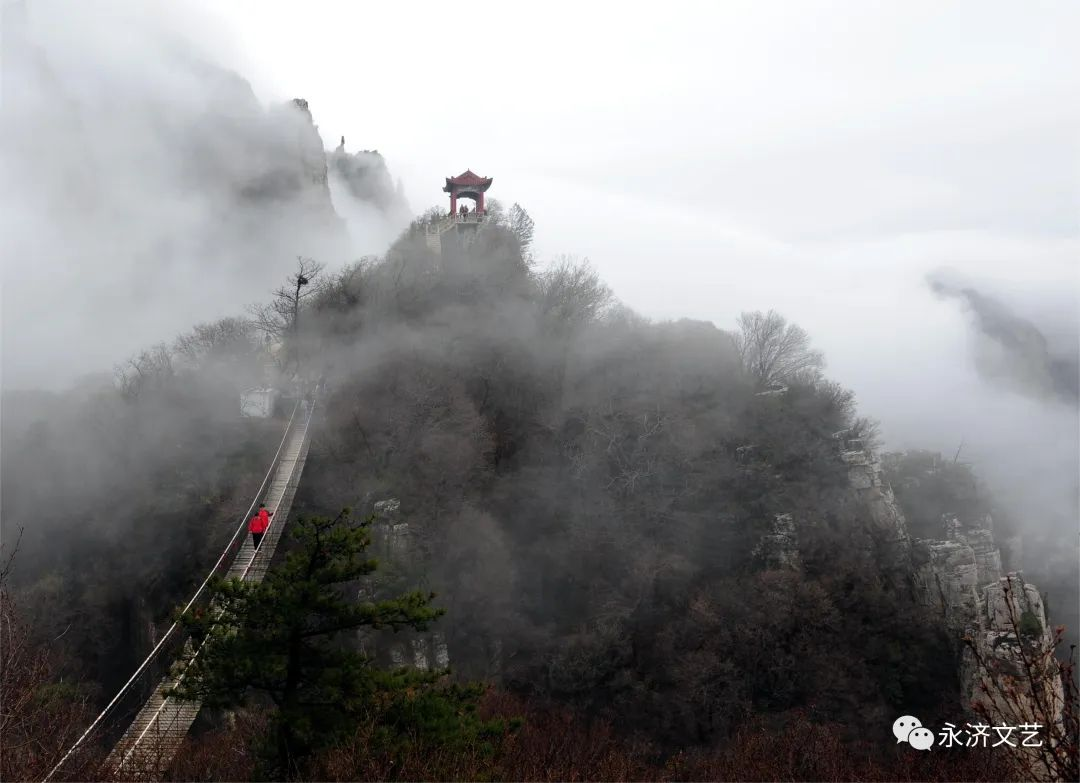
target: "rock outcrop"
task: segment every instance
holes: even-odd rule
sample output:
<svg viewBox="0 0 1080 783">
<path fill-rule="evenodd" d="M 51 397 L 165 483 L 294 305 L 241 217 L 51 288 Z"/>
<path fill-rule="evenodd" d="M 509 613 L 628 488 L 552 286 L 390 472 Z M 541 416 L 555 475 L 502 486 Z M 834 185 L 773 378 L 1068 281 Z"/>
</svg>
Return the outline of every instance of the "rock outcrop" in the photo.
<svg viewBox="0 0 1080 783">
<path fill-rule="evenodd" d="M 886 566 L 894 568 L 909 568 L 911 553 L 911 542 L 905 517 L 889 483 L 884 476 L 882 463 L 876 452 L 856 433 L 848 429 L 832 435 L 838 442 L 840 457 L 847 466 L 850 486 L 858 501 L 865 508 L 870 527 L 883 542 L 887 561 Z"/>
<path fill-rule="evenodd" d="M 978 506 L 974 484 L 966 481 L 956 503 L 970 514 L 968 518 L 950 512 L 940 515 L 940 538 L 910 539 L 904 514 L 875 454 L 847 430 L 836 434 L 853 491 L 866 506 L 871 526 L 885 535 L 892 564 L 901 563 L 906 555 L 919 599 L 936 613 L 954 641 L 965 708 L 977 716 L 1016 726 L 1057 720 L 1064 702 L 1063 688 L 1054 657 L 1054 637 L 1049 629 L 1045 606 L 1037 588 L 1024 580 L 1022 573 L 1003 571 L 1003 558 L 1009 566 L 1020 562 L 1019 537 L 1010 535 L 1005 559 L 994 537 L 994 518 L 988 513 L 971 513 Z M 916 467 L 925 475 L 909 475 L 906 479 L 917 483 L 928 476 L 941 481 L 942 464 L 941 456 L 918 454 Z M 887 455 L 886 461 L 897 467 L 905 455 Z M 1041 768 L 1037 759 L 1032 765 L 1036 772 Z M 955 462 L 949 467 L 960 477 Z"/>
<path fill-rule="evenodd" d="M 916 540 L 912 554 L 915 581 L 923 601 L 939 612 L 952 637 L 957 640 L 976 621 L 978 597 L 978 569 L 974 553 L 971 547 L 961 541 L 938 541 Z"/>
<path fill-rule="evenodd" d="M 345 141 L 343 137 L 339 146 L 327 156 L 329 176 L 338 178 L 352 197 L 369 204 L 388 215 L 408 220 L 412 213 L 399 182 L 395 183 L 383 157 L 377 150 L 362 150 L 349 154 L 345 148 Z"/>
<path fill-rule="evenodd" d="M 1001 554 L 994 540 L 992 531 L 987 529 L 973 529 L 960 535 L 959 540 L 970 546 L 974 554 L 977 572 L 977 583 L 980 588 L 993 584 L 1002 577 L 1002 559 Z"/>
<path fill-rule="evenodd" d="M 45 214 L 63 219 L 54 232 L 81 249 L 96 237 L 78 236 L 85 223 L 93 223 L 111 244 L 103 251 L 116 263 L 128 254 L 138 271 L 152 263 L 167 268 L 206 265 L 220 285 L 223 271 L 235 270 L 242 279 L 269 266 L 290 267 L 298 253 L 330 262 L 355 258 L 346 225 L 331 196 L 328 166 L 342 167 L 342 155 L 327 152 L 306 100 L 299 98 L 268 107 L 261 104 L 247 79 L 181 47 L 163 49 L 153 67 L 123 69 L 123 51 L 112 65 L 124 72 L 108 82 L 109 70 L 79 58 L 96 56 L 92 46 L 62 52 L 45 24 L 31 27 L 12 58 L 5 58 L 5 83 L 19 83 L 16 105 L 0 112 L 5 174 L 24 200 Z M 401 203 L 381 155 L 367 154 L 347 168 L 354 201 L 388 214 Z M 398 212 L 385 233 L 399 232 L 409 221 Z M 115 222 L 115 232 L 100 231 L 110 221 Z M 121 268 L 118 278 L 130 278 Z"/>
<path fill-rule="evenodd" d="M 924 602 L 941 612 L 944 624 L 956 645 L 963 706 L 978 720 L 1000 725 L 1038 727 L 1043 730 L 1040 741 L 1053 742 L 1052 734 L 1046 733 L 1047 724 L 1060 722 L 1065 695 L 1054 651 L 1056 639 L 1049 629 L 1044 602 L 1037 588 L 1015 570 L 1003 574 L 1002 554 L 994 538 L 993 519 L 988 513 L 964 522 L 957 514 L 944 514 L 941 521 L 943 540 L 916 540 L 913 550 L 915 581 Z M 1037 749 L 1020 746 L 1016 752 L 1032 755 L 1020 766 L 1036 780 L 1054 780 Z M 1019 562 L 1019 542 L 1011 536 L 1008 561 Z"/>
<path fill-rule="evenodd" d="M 792 515 L 787 513 L 775 515 L 770 532 L 764 535 L 754 551 L 754 555 L 764 568 L 779 570 L 797 570 L 801 568 L 801 560 L 799 552 L 797 535 L 795 523 Z"/>
<path fill-rule="evenodd" d="M 334 209 L 329 189 L 326 153 L 306 99 L 295 99 L 282 105 L 270 108 L 261 121 L 262 131 L 256 137 L 261 144 L 246 151 L 251 164 L 238 186 L 240 198 L 254 205 L 271 206 L 286 203 L 293 214 L 334 231 L 344 234 L 344 224 Z"/>
<path fill-rule="evenodd" d="M 357 590 L 358 599 L 362 601 L 380 600 L 384 591 L 390 593 L 400 592 L 401 586 L 399 577 L 407 563 L 416 558 L 416 548 L 412 529 L 402 516 L 400 499 L 390 498 L 374 502 L 370 552 L 379 559 L 380 569 L 362 581 Z M 357 642 L 365 653 L 387 665 L 395 667 L 409 667 L 424 671 L 446 668 L 449 664 L 449 651 L 445 637 L 440 631 L 401 631 L 390 637 L 383 632 L 373 632 L 369 629 L 361 629 L 357 635 Z"/>
<path fill-rule="evenodd" d="M 968 645 L 962 658 L 961 681 L 967 703 L 975 714 L 1005 725 L 1037 729 L 1040 742 L 1054 742 L 1061 732 L 1065 693 L 1058 664 L 1054 654 L 1055 636 L 1049 627 L 1042 597 L 1035 586 L 1025 581 L 1022 574 L 1010 573 L 984 588 L 981 594 L 976 622 L 968 633 Z M 1034 780 L 1047 781 L 1057 779 L 1045 764 L 1040 748 L 1019 746 L 1018 752 L 1031 754 L 1024 767 Z"/>
</svg>

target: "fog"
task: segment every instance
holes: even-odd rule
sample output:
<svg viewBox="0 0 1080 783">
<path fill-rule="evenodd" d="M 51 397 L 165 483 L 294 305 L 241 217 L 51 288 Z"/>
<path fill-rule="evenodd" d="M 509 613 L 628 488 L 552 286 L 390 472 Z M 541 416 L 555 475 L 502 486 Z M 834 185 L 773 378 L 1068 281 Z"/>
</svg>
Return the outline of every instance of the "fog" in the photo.
<svg viewBox="0 0 1080 783">
<path fill-rule="evenodd" d="M 453 6 L 424 3 L 420 26 L 414 9 L 338 9 L 327 3 L 276 7 L 247 23 L 258 4 L 239 0 L 218 10 L 248 52 L 257 88 L 270 95 L 308 85 L 318 118 L 332 136 L 362 134 L 378 147 L 393 148 L 412 203 L 437 203 L 439 178 L 467 167 L 496 179 L 492 194 L 524 203 L 538 223 L 538 256 L 570 251 L 588 256 L 622 300 L 652 318 L 697 317 L 728 326 L 740 310 L 777 308 L 807 328 L 828 357 L 833 375 L 856 390 L 867 414 L 880 418 L 889 444 L 951 449 L 992 420 L 1038 418 L 1031 401 L 981 381 L 975 367 L 968 321 L 958 303 L 939 300 L 924 282 L 929 273 L 948 267 L 1030 319 L 1075 324 L 1078 275 L 1077 56 L 1069 41 L 1080 27 L 1075 6 L 1047 2 L 1031 12 L 1001 3 L 955 3 L 945 9 L 851 4 L 675 4 L 664 17 L 620 14 L 610 2 L 580 8 L 555 2 L 543 15 L 529 15 L 479 2 L 466 13 Z M 1055 454 L 1075 452 L 1075 420 L 1067 407 L 1049 431 Z M 356 78 L 382 112 L 341 95 Z M 444 41 L 459 42 L 462 61 L 447 53 Z M 1008 438 L 1017 450 L 1032 451 L 1035 443 Z M 319 13 L 336 21 L 330 28 L 310 22 Z M 475 81 L 484 87 L 447 89 Z M 550 57 L 553 41 L 565 55 Z"/>
<path fill-rule="evenodd" d="M 197 322 L 241 313 L 247 304 L 262 299 L 302 253 L 339 264 L 365 252 L 379 252 L 407 221 L 407 215 L 388 216 L 339 186 L 332 198 L 327 184 L 323 145 L 309 117 L 287 97 L 261 104 L 242 77 L 229 69 L 228 40 L 211 21 L 166 3 L 103 2 L 94 4 L 39 0 L 26 4 L 5 4 L 3 140 L 0 150 L 0 233 L 3 237 L 3 372 L 5 388 L 59 387 L 84 374 L 105 371 L 152 342 L 167 341 Z M 349 232 L 341 214 L 350 222 L 361 221 L 363 230 Z"/>
<path fill-rule="evenodd" d="M 911 529 L 924 536 L 951 507 L 981 521 L 989 508 L 1072 642 L 1080 625 L 1080 290 L 1080 116 L 1077 6 L 673 3 L 634 15 L 624 4 L 356 4 L 254 0 L 4 0 L 0 133 L 4 546 L 21 533 L 17 580 L 39 636 L 70 655 L 63 675 L 111 689 L 125 681 L 237 526 L 280 439 L 281 418 L 241 418 L 237 398 L 257 384 L 287 385 L 291 368 L 324 378 L 296 509 L 332 515 L 346 505 L 365 515 L 383 497 L 401 500 L 371 551 L 389 561 L 387 589 L 415 581 L 440 593 L 455 671 L 608 717 L 671 745 L 716 743 L 745 719 L 807 708 L 820 726 L 867 726 L 960 703 L 946 629 L 931 618 L 899 517 L 875 488 L 857 492 L 833 432 L 863 436 L 864 416 L 879 422 L 883 450 L 930 449 L 971 465 L 994 500 L 961 469 L 902 479 Z M 752 377 L 731 333 L 743 311 L 776 311 L 803 330 L 826 361 L 825 375 Z M 446 207 L 442 179 L 468 169 L 493 179 L 487 224 L 446 232 L 440 254 L 416 214 Z M 259 329 L 240 318 L 295 273 L 297 255 L 317 261 L 297 327 L 287 290 L 269 330 L 285 345 L 274 368 Z"/>
<path fill-rule="evenodd" d="M 1047 401 L 1056 400 L 1066 405 L 1075 405 L 1080 395 L 1080 372 L 1077 354 L 1077 335 L 1074 323 L 1052 323 L 1051 342 L 1035 324 L 1013 312 L 999 301 L 961 282 L 947 280 L 942 274 L 932 276 L 929 283 L 935 293 L 960 300 L 971 314 L 978 334 L 977 368 L 984 377 L 1013 385 L 1017 390 Z"/>
<path fill-rule="evenodd" d="M 671 6 L 663 14 L 627 15 L 613 5 L 549 6 L 539 15 L 495 5 L 404 7 L 235 1 L 180 14 L 164 3 L 67 3 L 33 0 L 30 25 L 49 62 L 19 83 L 18 111 L 5 94 L 2 194 L 4 386 L 59 386 L 86 372 L 106 370 L 132 352 L 201 321 L 238 312 L 276 285 L 299 252 L 333 264 L 384 248 L 403 223 L 399 214 L 386 221 L 331 173 L 327 186 L 251 192 L 284 158 L 316 160 L 343 135 L 356 147 L 381 149 L 415 211 L 440 202 L 442 178 L 468 168 L 496 179 L 490 195 L 526 206 L 537 222 L 537 256 L 568 252 L 588 256 L 622 301 L 652 319 L 693 317 L 730 327 L 740 311 L 775 308 L 806 328 L 828 359 L 830 376 L 856 391 L 862 413 L 880 420 L 887 448 L 961 449 L 1032 531 L 1076 541 L 1078 421 L 1075 393 L 1078 233 L 1078 55 L 1070 43 L 1080 23 L 1076 5 L 953 4 L 945 8 L 843 4 Z M 991 302 L 1015 324 L 1043 335 L 1064 395 L 1046 392 L 988 326 L 980 303 Z M 942 296 L 928 281 L 942 269 L 976 295 Z M 297 96 L 309 99 L 321 143 L 302 114 L 279 106 Z"/>
</svg>

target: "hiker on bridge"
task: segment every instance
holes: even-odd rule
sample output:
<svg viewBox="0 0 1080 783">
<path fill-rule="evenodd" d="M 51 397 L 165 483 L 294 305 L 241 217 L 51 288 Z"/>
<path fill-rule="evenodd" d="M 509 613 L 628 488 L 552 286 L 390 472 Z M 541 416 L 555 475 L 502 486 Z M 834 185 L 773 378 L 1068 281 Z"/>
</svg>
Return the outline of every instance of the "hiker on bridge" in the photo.
<svg viewBox="0 0 1080 783">
<path fill-rule="evenodd" d="M 270 524 L 270 518 L 274 513 L 267 510 L 264 503 L 260 503 L 259 509 L 256 515 L 252 517 L 249 523 L 249 531 L 251 531 L 254 548 L 258 549 L 261 539 Z"/>
</svg>

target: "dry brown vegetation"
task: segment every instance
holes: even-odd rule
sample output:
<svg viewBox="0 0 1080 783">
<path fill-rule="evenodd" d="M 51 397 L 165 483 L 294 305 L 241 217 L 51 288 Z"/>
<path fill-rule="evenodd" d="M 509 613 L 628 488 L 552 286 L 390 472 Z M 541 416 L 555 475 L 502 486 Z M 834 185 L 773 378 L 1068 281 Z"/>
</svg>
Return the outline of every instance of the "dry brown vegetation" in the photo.
<svg viewBox="0 0 1080 783">
<path fill-rule="evenodd" d="M 1080 698 L 1075 677 L 1075 646 L 1065 660 L 1060 659 L 1064 626 L 1058 626 L 1053 632 L 1045 631 L 1022 610 L 1024 583 L 1010 578 L 1004 590 L 1005 603 L 1012 635 L 1001 640 L 1013 654 L 1006 657 L 984 652 L 970 637 L 966 637 L 967 646 L 979 667 L 981 674 L 972 709 L 989 725 L 1038 726 L 1040 744 L 1036 747 L 1023 748 L 1007 757 L 1010 767 L 1020 779 L 1044 781 L 1072 781 L 1080 779 Z"/>
<path fill-rule="evenodd" d="M 501 682 L 483 704 L 485 715 L 525 721 L 503 737 L 438 743 L 408 735 L 386 744 L 385 727 L 362 724 L 349 741 L 320 751 L 301 772 L 306 779 L 605 780 L 998 780 L 1011 774 L 1000 756 L 984 750 L 919 753 L 895 744 L 886 726 L 903 709 L 929 719 L 959 710 L 956 667 L 943 631 L 909 593 L 907 576 L 885 566 L 865 510 L 855 501 L 833 434 L 857 425 L 853 394 L 826 380 L 804 333 L 775 314 L 749 314 L 736 334 L 702 322 L 650 323 L 612 304 L 609 291 L 588 267 L 568 260 L 537 274 L 511 231 L 493 231 L 478 238 L 473 257 L 438 269 L 421 236 L 406 236 L 383 261 L 364 262 L 323 280 L 301 310 L 299 277 L 286 294 L 277 336 L 292 339 L 328 381 L 297 506 L 318 513 L 398 497 L 411 537 L 395 577 L 405 586 L 429 584 L 449 613 L 443 630 L 460 677 Z M 238 460 L 234 392 L 221 372 L 210 416 L 169 363 L 137 365 L 137 394 L 114 396 L 116 448 L 137 442 L 145 422 L 165 459 L 145 459 L 105 487 L 125 505 L 70 490 L 63 506 L 52 500 L 56 462 L 73 451 L 59 429 L 26 430 L 20 469 L 3 475 L 21 503 L 4 506 L 38 522 L 42 536 L 83 507 L 104 509 L 125 524 L 153 516 L 152 539 L 106 550 L 105 525 L 90 519 L 61 560 L 39 541 L 36 581 L 54 564 L 72 604 L 114 586 L 115 562 L 138 565 L 115 604 L 94 608 L 90 628 L 109 637 L 78 652 L 111 666 L 83 667 L 100 683 L 129 671 L 106 655 L 112 648 L 134 655 L 140 641 L 110 629 L 129 614 L 145 622 L 151 607 L 131 612 L 124 602 L 159 582 L 152 609 L 164 611 L 212 548 L 207 521 L 257 459 Z M 170 774 L 177 780 L 259 779 L 267 716 L 241 714 L 189 741 Z M 196 332 L 179 353 L 246 367 L 254 351 L 245 333 L 225 326 Z M 765 571 L 753 552 L 779 514 L 797 524 L 799 568 Z M 179 449 L 180 433 L 207 446 L 193 419 L 215 425 L 211 461 L 203 449 Z M 77 564 L 98 563 L 81 590 Z M 70 465 L 101 464 L 99 448 Z M 140 486 L 157 505 L 138 503 Z"/>
<path fill-rule="evenodd" d="M 11 551 L 0 573 L 0 780 L 41 780 L 75 740 L 90 717 L 89 693 L 58 678 L 56 659 L 44 645 L 35 642 L 29 625 L 19 611 L 7 586 L 7 582 L 15 552 Z"/>
<path fill-rule="evenodd" d="M 808 713 L 799 711 L 747 724 L 727 742 L 715 748 L 663 756 L 645 739 L 624 736 L 610 722 L 587 719 L 561 707 L 540 706 L 504 692 L 489 692 L 482 705 L 484 717 L 524 718 L 521 726 L 498 741 L 442 751 L 417 742 L 396 753 L 371 752 L 371 727 L 361 727 L 351 743 L 322 753 L 306 772 L 305 779 L 344 781 L 411 780 L 650 781 L 714 780 L 770 781 L 775 780 L 862 781 L 993 781 L 1013 779 L 1002 755 L 986 749 L 919 752 L 905 746 L 893 746 L 891 736 L 858 736 L 838 725 L 817 722 Z M 170 780 L 248 780 L 259 766 L 250 746 L 267 727 L 261 716 L 243 715 L 230 728 L 209 732 L 189 742 L 171 771 Z"/>
</svg>

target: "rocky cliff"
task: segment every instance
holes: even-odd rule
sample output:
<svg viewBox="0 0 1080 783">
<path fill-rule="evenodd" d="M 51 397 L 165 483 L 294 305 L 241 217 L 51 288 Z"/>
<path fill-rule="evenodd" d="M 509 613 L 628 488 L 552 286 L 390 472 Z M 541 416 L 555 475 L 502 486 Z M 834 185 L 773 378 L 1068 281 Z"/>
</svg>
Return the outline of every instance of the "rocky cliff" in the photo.
<svg viewBox="0 0 1080 783">
<path fill-rule="evenodd" d="M 396 192 L 382 156 L 369 155 L 347 170 L 349 189 L 332 194 L 328 154 L 307 102 L 301 98 L 265 106 L 245 79 L 182 48 L 157 48 L 149 65 L 142 51 L 102 52 L 77 35 L 72 41 L 54 39 L 47 24 L 38 24 L 5 61 L 5 78 L 20 87 L 4 100 L 0 117 L 0 228 L 7 256 L 26 259 L 13 282 L 50 295 L 21 297 L 4 316 L 14 322 L 51 324 L 39 340 L 14 342 L 5 353 L 5 369 L 17 385 L 54 385 L 116 363 L 155 340 L 166 340 L 197 322 L 215 320 L 279 285 L 301 255 L 335 266 L 384 249 L 409 221 L 394 210 Z M 353 230 L 353 214 L 366 213 L 361 231 Z M 71 350 L 72 335 L 79 335 L 80 351 Z"/>
<path fill-rule="evenodd" d="M 394 182 L 383 156 L 376 150 L 362 150 L 352 153 L 346 151 L 345 138 L 341 137 L 339 146 L 328 155 L 327 160 L 330 174 L 339 179 L 352 197 L 373 206 L 388 215 L 407 220 L 411 219 L 412 212 L 404 196 L 400 181 Z"/>
<path fill-rule="evenodd" d="M 847 467 L 850 486 L 858 501 L 865 509 L 869 526 L 884 544 L 887 565 L 891 567 L 902 567 L 910 561 L 911 543 L 907 522 L 891 486 L 884 476 L 882 463 L 876 451 L 868 446 L 858 432 L 846 430 L 833 434 L 838 444 L 841 459 Z"/>
<path fill-rule="evenodd" d="M 384 158 L 377 150 L 361 150 L 353 153 L 347 152 L 343 136 L 339 145 L 327 156 L 329 188 L 336 210 L 346 220 L 353 247 L 361 254 L 377 253 L 392 243 L 402 229 L 413 220 L 413 212 L 404 196 L 400 181 L 395 184 Z"/>
<path fill-rule="evenodd" d="M 884 537 L 890 562 L 884 565 L 906 567 L 922 603 L 935 611 L 954 642 L 964 705 L 973 715 L 1015 725 L 1044 723 L 1048 714 L 1059 714 L 1065 698 L 1054 658 L 1054 635 L 1050 632 L 1044 602 L 1036 586 L 1026 581 L 1021 571 L 1003 572 L 1003 556 L 995 538 L 994 519 L 976 499 L 977 493 L 957 464 L 916 454 L 920 469 L 915 479 L 928 483 L 947 470 L 965 478 L 958 497 L 966 515 L 951 512 L 940 514 L 937 538 L 911 538 L 904 513 L 883 470 L 883 463 L 896 467 L 907 455 L 890 453 L 880 460 L 873 450 L 846 433 L 837 433 L 842 460 L 848 465 L 851 488 L 867 511 L 868 523 Z M 1010 530 L 1009 565 L 1019 569 L 1019 544 Z"/>
<path fill-rule="evenodd" d="M 414 532 L 402 514 L 400 499 L 390 498 L 373 503 L 370 554 L 379 560 L 380 569 L 356 585 L 358 600 L 377 600 L 385 594 L 397 593 L 402 586 L 396 583 L 401 573 L 419 559 Z M 409 666 L 423 671 L 448 668 L 450 660 L 448 647 L 444 634 L 437 630 L 420 631 L 410 630 L 397 633 L 391 638 L 382 633 L 364 628 L 357 631 L 357 641 L 362 651 L 385 665 L 395 667 Z"/>
</svg>

